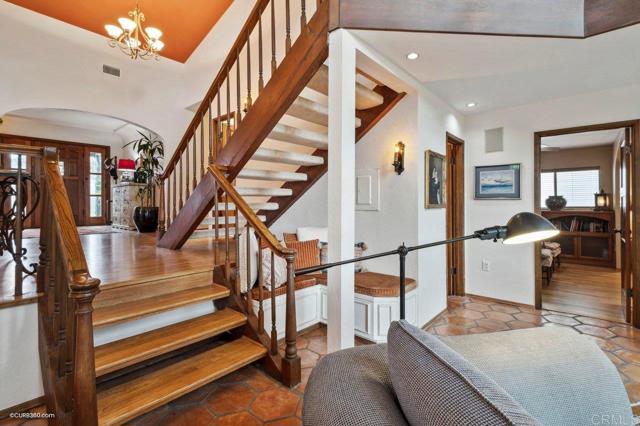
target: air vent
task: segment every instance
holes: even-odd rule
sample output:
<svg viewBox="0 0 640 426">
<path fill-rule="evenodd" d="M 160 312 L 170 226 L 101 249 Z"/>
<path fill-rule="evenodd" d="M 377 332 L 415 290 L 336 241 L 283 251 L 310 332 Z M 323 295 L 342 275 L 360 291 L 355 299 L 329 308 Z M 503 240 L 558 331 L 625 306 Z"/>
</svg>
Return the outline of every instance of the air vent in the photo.
<svg viewBox="0 0 640 426">
<path fill-rule="evenodd" d="M 485 153 L 499 152 L 503 152 L 503 128 L 497 128 L 485 130 Z"/>
<path fill-rule="evenodd" d="M 107 74 L 114 75 L 112 76 L 120 77 L 120 69 L 111 66 L 105 65 L 103 63 L 103 72 Z"/>
</svg>

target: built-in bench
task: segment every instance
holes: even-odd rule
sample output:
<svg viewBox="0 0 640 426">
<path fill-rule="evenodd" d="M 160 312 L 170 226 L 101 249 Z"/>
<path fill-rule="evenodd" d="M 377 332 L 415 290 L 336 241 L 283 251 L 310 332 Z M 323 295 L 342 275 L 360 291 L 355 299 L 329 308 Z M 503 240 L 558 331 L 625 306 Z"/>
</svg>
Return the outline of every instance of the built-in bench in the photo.
<svg viewBox="0 0 640 426">
<path fill-rule="evenodd" d="M 388 328 L 392 321 L 399 318 L 399 277 L 372 272 L 361 272 L 355 274 L 354 297 L 354 334 L 360 337 L 375 342 L 385 342 Z M 320 323 L 326 323 L 328 318 L 327 283 L 327 274 L 322 274 L 296 276 L 295 282 L 296 311 L 298 331 Z M 417 324 L 417 296 L 415 279 L 406 278 L 406 318 L 413 324 Z M 279 338 L 284 337 L 285 323 L 285 314 L 286 286 L 281 286 L 275 290 L 277 315 L 276 328 Z M 263 291 L 263 307 L 265 315 L 265 328 L 268 332 L 271 328 L 271 293 L 266 287 Z M 251 293 L 254 300 L 254 309 L 258 309 L 259 288 L 254 288 Z"/>
</svg>

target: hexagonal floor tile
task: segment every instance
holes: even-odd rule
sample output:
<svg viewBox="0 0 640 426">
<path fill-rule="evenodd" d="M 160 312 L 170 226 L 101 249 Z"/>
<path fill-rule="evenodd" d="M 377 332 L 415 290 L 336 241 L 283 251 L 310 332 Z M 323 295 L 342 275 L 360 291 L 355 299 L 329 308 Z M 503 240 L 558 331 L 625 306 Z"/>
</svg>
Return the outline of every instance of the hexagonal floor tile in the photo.
<svg viewBox="0 0 640 426">
<path fill-rule="evenodd" d="M 612 332 L 604 328 L 594 326 L 590 325 L 579 325 L 574 327 L 574 328 L 578 330 L 584 334 L 587 334 L 605 339 L 617 336 Z"/>
<path fill-rule="evenodd" d="M 208 426 L 212 424 L 214 417 L 205 407 L 198 405 L 199 406 L 177 408 L 170 410 L 167 416 L 152 424 L 158 426 Z"/>
<path fill-rule="evenodd" d="M 488 329 L 492 331 L 496 331 L 509 330 L 509 327 L 506 322 L 496 320 L 492 319 L 478 319 L 477 322 L 478 326 Z"/>
<path fill-rule="evenodd" d="M 246 411 L 220 417 L 213 423 L 217 426 L 262 426 L 262 422 L 248 412 Z"/>
<path fill-rule="evenodd" d="M 559 324 L 570 326 L 575 326 L 580 324 L 580 322 L 579 322 L 574 319 L 570 317 L 565 316 L 556 314 L 545 315 L 544 317 L 547 321 Z"/>
<path fill-rule="evenodd" d="M 520 313 L 512 315 L 517 319 L 521 321 L 528 322 L 535 325 L 540 325 L 545 322 L 542 316 L 538 314 L 534 314 L 526 312 L 522 312 Z"/>
<path fill-rule="evenodd" d="M 265 422 L 265 426 L 302 426 L 302 421 L 299 419 L 295 417 L 290 417 L 288 418 L 274 421 L 266 423 Z"/>
<path fill-rule="evenodd" d="M 465 309 L 481 312 L 486 312 L 491 311 L 491 307 L 487 304 L 475 302 L 469 302 L 471 303 L 466 303 L 464 306 Z"/>
<path fill-rule="evenodd" d="M 257 394 L 244 383 L 236 383 L 232 384 L 222 385 L 215 389 L 207 399 L 207 403 L 209 406 L 216 414 L 221 415 L 238 412 L 246 409 Z"/>
<path fill-rule="evenodd" d="M 536 325 L 532 324 L 532 323 L 519 320 L 515 320 L 507 323 L 508 326 L 512 329 L 523 329 L 535 327 Z"/>
<path fill-rule="evenodd" d="M 519 307 L 509 305 L 501 304 L 491 304 L 490 306 L 493 311 L 501 312 L 509 314 L 513 314 L 521 312 L 520 311 Z"/>
<path fill-rule="evenodd" d="M 438 326 L 433 329 L 434 334 L 442 335 L 443 336 L 462 335 L 466 334 L 466 329 L 461 326 L 450 324 L 446 325 Z"/>
<path fill-rule="evenodd" d="M 291 416 L 295 413 L 299 400 L 299 396 L 283 388 L 279 388 L 266 391 L 259 394 L 251 405 L 251 409 L 255 415 L 263 421 L 269 421 Z"/>
<path fill-rule="evenodd" d="M 319 355 L 313 352 L 308 349 L 304 349 L 297 352 L 301 360 L 301 365 L 303 368 L 310 367 L 314 367 L 319 359 Z"/>
<path fill-rule="evenodd" d="M 511 315 L 503 312 L 489 311 L 491 312 L 486 312 L 484 313 L 486 318 L 504 322 L 514 321 L 514 317 Z"/>
</svg>

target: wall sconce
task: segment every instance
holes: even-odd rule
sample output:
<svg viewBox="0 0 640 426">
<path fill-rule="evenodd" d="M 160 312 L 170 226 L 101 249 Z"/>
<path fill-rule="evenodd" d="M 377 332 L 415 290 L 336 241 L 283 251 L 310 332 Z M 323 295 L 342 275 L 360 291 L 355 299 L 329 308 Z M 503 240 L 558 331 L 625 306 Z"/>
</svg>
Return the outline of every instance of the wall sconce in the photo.
<svg viewBox="0 0 640 426">
<path fill-rule="evenodd" d="M 394 167 L 395 171 L 399 176 L 404 170 L 404 152 L 405 146 L 403 142 L 400 141 L 395 144 L 394 155 L 394 160 L 392 164 Z"/>
<path fill-rule="evenodd" d="M 605 193 L 604 189 L 601 189 L 599 193 L 594 193 L 595 199 L 595 210 L 610 210 L 610 195 L 606 193 Z"/>
</svg>

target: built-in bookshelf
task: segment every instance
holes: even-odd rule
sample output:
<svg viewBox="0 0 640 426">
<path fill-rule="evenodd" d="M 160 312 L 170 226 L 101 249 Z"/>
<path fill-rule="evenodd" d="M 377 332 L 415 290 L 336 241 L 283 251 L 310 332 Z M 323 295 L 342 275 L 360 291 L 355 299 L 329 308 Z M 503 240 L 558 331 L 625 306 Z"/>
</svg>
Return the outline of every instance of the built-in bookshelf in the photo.
<svg viewBox="0 0 640 426">
<path fill-rule="evenodd" d="M 548 219 L 561 231 L 559 236 L 551 239 L 560 243 L 562 248 L 562 260 L 571 263 L 576 263 L 614 267 L 616 262 L 614 238 L 615 216 L 613 211 L 573 210 L 550 211 L 546 210 L 541 214 Z"/>
</svg>

